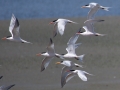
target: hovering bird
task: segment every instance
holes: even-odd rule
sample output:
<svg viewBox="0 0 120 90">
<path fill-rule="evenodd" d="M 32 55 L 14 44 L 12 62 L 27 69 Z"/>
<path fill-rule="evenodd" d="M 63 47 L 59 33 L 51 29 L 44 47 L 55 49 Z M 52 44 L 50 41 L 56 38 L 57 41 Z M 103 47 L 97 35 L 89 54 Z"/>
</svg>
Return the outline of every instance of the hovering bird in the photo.
<svg viewBox="0 0 120 90">
<path fill-rule="evenodd" d="M 6 86 L 4 85 L 0 87 L 0 90 L 8 90 L 14 86 L 16 85 L 14 84 L 12 85 Z"/>
<path fill-rule="evenodd" d="M 67 43 L 68 47 L 66 49 L 68 53 L 67 54 L 56 55 L 56 57 L 60 57 L 61 59 L 64 59 L 64 58 L 74 58 L 77 59 L 77 60 L 82 61 L 83 60 L 84 54 L 83 55 L 80 55 L 78 56 L 76 55 L 75 50 L 81 43 L 75 44 L 79 36 L 78 34 L 76 34 L 69 39 L 68 43 Z M 79 33 L 81 29 L 78 32 Z M 62 57 L 62 58 L 61 57 Z"/>
<path fill-rule="evenodd" d="M 72 78 L 77 75 L 78 75 L 79 78 L 83 81 L 87 81 L 87 76 L 86 78 L 85 74 L 91 75 L 93 75 L 85 71 L 79 70 L 69 70 L 66 72 L 72 72 L 68 74 L 65 74 L 67 75 L 63 77 L 64 81 L 63 79 L 62 85 L 64 85 Z"/>
<path fill-rule="evenodd" d="M 4 76 L 0 76 L 0 80 L 2 77 Z"/>
<path fill-rule="evenodd" d="M 8 40 L 17 42 L 26 43 L 31 43 L 26 41 L 22 39 L 21 39 L 19 31 L 20 26 L 19 23 L 18 19 L 13 15 L 12 15 L 10 24 L 9 29 L 10 34 L 11 32 L 11 36 L 8 36 L 1 39 L 4 40 Z"/>
<path fill-rule="evenodd" d="M 59 18 L 61 19 L 54 20 L 51 22 L 50 23 L 50 24 L 54 24 L 54 26 L 53 37 L 55 37 L 59 31 L 60 35 L 63 35 L 64 33 L 65 25 L 68 23 L 72 23 L 79 24 L 77 23 L 67 19 L 63 19 Z M 57 28 L 58 29 L 55 28 L 56 26 Z"/>
<path fill-rule="evenodd" d="M 94 24 L 92 23 L 101 22 L 105 20 L 100 20 L 90 19 L 88 20 L 87 20 L 84 22 L 85 26 L 83 26 L 83 28 L 85 31 L 86 32 L 81 32 L 81 31 L 76 34 L 79 34 L 85 36 L 104 36 L 106 34 L 100 34 L 95 32 L 94 29 L 94 25 L 93 27 Z"/>
<path fill-rule="evenodd" d="M 82 68 L 84 66 L 72 62 L 73 61 L 65 60 L 60 62 L 56 62 L 56 64 L 61 64 L 65 66 L 62 68 L 62 71 L 61 71 L 61 87 L 63 87 L 64 85 L 63 81 L 65 80 L 65 77 L 67 74 L 69 74 L 68 72 L 65 71 L 71 70 L 73 67 L 81 67 Z M 70 73 L 72 73 L 70 72 Z"/>
<path fill-rule="evenodd" d="M 94 16 L 99 9 L 102 9 L 106 11 L 110 11 L 108 9 L 111 7 L 105 7 L 101 6 L 97 3 L 91 2 L 93 3 L 90 3 L 81 7 L 82 8 L 90 8 L 90 11 L 88 13 L 87 19 L 93 19 Z"/>
<path fill-rule="evenodd" d="M 47 47 L 47 52 L 43 52 L 35 55 L 40 56 L 42 56 L 40 55 L 46 56 L 43 60 L 41 66 L 41 72 L 45 70 L 49 64 L 51 60 L 55 57 L 56 54 L 54 48 L 54 44 L 51 38 L 50 37 L 50 42 L 48 46 Z M 59 55 L 58 53 L 57 55 Z"/>
</svg>

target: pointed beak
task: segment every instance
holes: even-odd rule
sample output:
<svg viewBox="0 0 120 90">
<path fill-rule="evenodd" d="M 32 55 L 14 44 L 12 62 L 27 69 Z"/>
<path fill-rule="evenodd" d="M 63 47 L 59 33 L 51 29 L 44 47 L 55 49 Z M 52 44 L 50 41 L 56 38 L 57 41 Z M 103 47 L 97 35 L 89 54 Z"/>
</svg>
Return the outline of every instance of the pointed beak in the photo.
<svg viewBox="0 0 120 90">
<path fill-rule="evenodd" d="M 86 6 L 82 6 L 81 8 L 86 8 Z"/>
<path fill-rule="evenodd" d="M 75 34 L 79 34 L 81 33 L 77 33 Z"/>
<path fill-rule="evenodd" d="M 66 72 L 70 72 L 70 70 L 66 70 Z"/>
<path fill-rule="evenodd" d="M 37 56 L 41 56 L 41 53 L 37 54 L 35 55 Z"/>
<path fill-rule="evenodd" d="M 55 22 L 51 22 L 48 24 L 53 24 Z"/>
<path fill-rule="evenodd" d="M 57 62 L 54 64 L 61 64 L 61 62 Z"/>
<path fill-rule="evenodd" d="M 3 36 L 2 40 L 6 40 L 8 38 L 4 37 Z"/>
</svg>

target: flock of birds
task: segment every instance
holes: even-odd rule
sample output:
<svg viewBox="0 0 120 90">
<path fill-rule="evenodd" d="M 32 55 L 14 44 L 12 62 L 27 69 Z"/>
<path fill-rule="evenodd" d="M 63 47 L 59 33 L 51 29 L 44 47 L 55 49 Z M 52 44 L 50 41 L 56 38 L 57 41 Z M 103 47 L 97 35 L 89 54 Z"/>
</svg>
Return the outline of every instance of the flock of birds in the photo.
<svg viewBox="0 0 120 90">
<path fill-rule="evenodd" d="M 103 20 L 96 20 L 94 17 L 96 13 L 99 9 L 102 9 L 108 11 L 108 9 L 111 7 L 105 7 L 101 6 L 97 3 L 93 3 L 95 2 L 82 6 L 82 8 L 90 8 L 90 11 L 88 13 L 87 20 L 84 22 L 85 26 L 84 26 L 78 30 L 77 33 L 70 38 L 67 44 L 67 49 L 66 47 L 67 54 L 59 54 L 55 53 L 54 44 L 52 40 L 52 38 L 50 38 L 50 42 L 48 46 L 47 47 L 47 52 L 43 52 L 36 55 L 38 56 L 42 56 L 41 55 L 45 56 L 45 57 L 42 62 L 41 67 L 41 72 L 45 70 L 48 66 L 51 61 L 54 57 L 57 57 L 63 60 L 59 62 L 56 62 L 56 64 L 60 64 L 64 65 L 61 72 L 61 87 L 62 87 L 72 78 L 77 75 L 83 81 L 87 81 L 87 79 L 86 74 L 91 75 L 93 74 L 88 73 L 88 72 L 77 69 L 78 70 L 74 70 L 73 67 L 79 67 L 83 68 L 83 66 L 73 62 L 69 60 L 65 60 L 65 58 L 75 58 L 75 59 L 80 61 L 81 63 L 83 60 L 83 58 L 85 54 L 81 55 L 77 55 L 75 52 L 75 49 L 78 48 L 79 45 L 81 45 L 81 43 L 76 43 L 76 42 L 79 37 L 79 35 L 88 36 L 103 36 L 106 34 L 100 34 L 95 32 L 94 29 L 94 23 L 99 22 L 105 21 Z M 33 43 L 23 40 L 20 36 L 19 29 L 20 27 L 18 19 L 13 15 L 12 14 L 11 23 L 10 21 L 9 31 L 11 34 L 11 36 L 8 36 L 1 39 L 5 40 L 7 40 L 5 39 L 12 41 L 26 43 Z M 66 19 L 58 19 L 51 22 L 50 23 L 50 24 L 54 24 L 53 37 L 54 37 L 59 33 L 61 35 L 63 35 L 64 34 L 65 26 L 67 23 L 71 23 L 78 24 L 77 22 L 73 22 L 73 21 Z M 2 86 L 1 85 L 0 90 L 7 90 L 14 86 L 15 84 L 8 86 Z M 86 31 L 83 32 L 81 30 L 82 28 Z M 0 77 L 1 79 L 2 77 L 2 76 Z"/>
</svg>

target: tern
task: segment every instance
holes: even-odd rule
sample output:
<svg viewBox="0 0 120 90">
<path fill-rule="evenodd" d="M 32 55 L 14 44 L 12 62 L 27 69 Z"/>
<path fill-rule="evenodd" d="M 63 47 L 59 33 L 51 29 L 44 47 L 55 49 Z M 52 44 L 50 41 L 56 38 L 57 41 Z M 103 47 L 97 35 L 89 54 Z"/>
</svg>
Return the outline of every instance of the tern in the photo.
<svg viewBox="0 0 120 90">
<path fill-rule="evenodd" d="M 93 76 L 93 75 L 85 71 L 79 70 L 69 70 L 66 72 L 72 72 L 67 74 L 65 74 L 67 75 L 62 78 L 64 79 L 62 83 L 64 85 L 71 79 L 75 76 L 78 75 L 79 78 L 83 81 L 87 81 L 87 78 L 85 74 L 87 74 Z"/>
<path fill-rule="evenodd" d="M 68 23 L 72 23 L 79 24 L 76 22 L 74 22 L 70 20 L 66 19 L 60 19 L 62 18 L 55 20 L 54 19 L 51 23 L 50 21 L 50 24 L 54 24 L 54 26 L 53 37 L 55 37 L 59 31 L 60 35 L 63 35 L 64 33 L 65 25 Z M 56 26 L 57 28 L 58 29 L 55 28 Z"/>
<path fill-rule="evenodd" d="M 50 37 L 50 42 L 48 46 L 47 47 L 47 52 L 43 52 L 35 55 L 40 56 L 42 55 L 45 56 L 45 57 L 42 62 L 41 67 L 41 72 L 45 70 L 48 66 L 51 61 L 55 56 L 56 54 L 54 48 L 54 44 L 51 38 Z M 59 55 L 58 53 L 57 55 Z"/>
<path fill-rule="evenodd" d="M 22 39 L 21 39 L 19 31 L 20 26 L 19 23 L 18 19 L 14 16 L 14 13 L 11 18 L 10 26 L 9 27 L 9 31 L 11 34 L 11 36 L 8 36 L 1 39 L 4 40 L 8 40 L 17 42 L 26 43 L 31 43 L 26 41 Z"/>
<path fill-rule="evenodd" d="M 61 75 L 61 87 L 65 86 L 64 85 L 63 80 L 64 82 L 65 78 L 66 74 L 70 74 L 67 72 L 65 72 L 74 68 L 72 67 L 79 67 L 83 68 L 83 66 L 72 62 L 73 61 L 65 60 L 64 61 L 58 62 L 55 63 L 57 64 L 61 64 L 65 66 L 62 68 Z"/>
<path fill-rule="evenodd" d="M 91 2 L 93 3 L 90 3 L 81 7 L 82 8 L 90 8 L 90 11 L 88 13 L 87 19 L 93 19 L 94 16 L 99 9 L 102 9 L 106 11 L 110 11 L 108 9 L 111 7 L 105 7 L 101 6 L 97 3 Z"/>
<path fill-rule="evenodd" d="M 16 85 L 14 84 L 12 85 L 6 86 L 4 85 L 0 87 L 0 90 L 8 90 L 14 86 Z"/>
<path fill-rule="evenodd" d="M 75 44 L 79 36 L 77 33 L 79 33 L 81 29 L 73 36 L 69 39 L 68 43 L 67 43 L 68 47 L 66 49 L 68 53 L 67 54 L 56 55 L 56 57 L 60 57 L 61 59 L 64 59 L 64 58 L 74 58 L 77 59 L 77 60 L 82 61 L 85 54 L 81 55 L 78 56 L 78 55 L 76 55 L 75 50 L 81 43 Z M 61 57 L 62 57 L 62 58 Z"/>
<path fill-rule="evenodd" d="M 86 32 L 81 32 L 81 31 L 75 34 L 79 34 L 85 36 L 104 36 L 106 34 L 101 34 L 94 32 L 94 25 L 93 27 L 94 24 L 92 23 L 101 22 L 105 20 L 98 20 L 91 19 L 87 20 L 84 22 L 85 26 L 83 26 L 83 28 L 85 31 Z"/>
</svg>

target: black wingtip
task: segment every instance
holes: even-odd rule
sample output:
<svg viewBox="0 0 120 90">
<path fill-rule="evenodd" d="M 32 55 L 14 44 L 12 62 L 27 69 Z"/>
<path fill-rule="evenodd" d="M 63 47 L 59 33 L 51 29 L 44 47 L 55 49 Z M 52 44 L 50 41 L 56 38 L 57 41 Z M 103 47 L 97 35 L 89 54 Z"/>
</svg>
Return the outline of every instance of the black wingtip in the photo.
<svg viewBox="0 0 120 90">
<path fill-rule="evenodd" d="M 99 20 L 99 22 L 106 21 L 104 20 Z"/>
<path fill-rule="evenodd" d="M 17 18 L 16 17 L 16 22 L 17 26 L 19 26 L 19 22 Z"/>
<path fill-rule="evenodd" d="M 50 38 L 50 43 L 53 43 L 52 38 Z"/>
<path fill-rule="evenodd" d="M 11 85 L 7 88 L 9 89 L 13 87 L 14 86 L 16 85 L 14 84 L 12 85 Z"/>
<path fill-rule="evenodd" d="M 0 76 L 0 80 L 2 77 L 4 76 Z"/>
<path fill-rule="evenodd" d="M 78 33 L 80 33 L 82 29 L 81 27 L 77 32 Z"/>
</svg>

